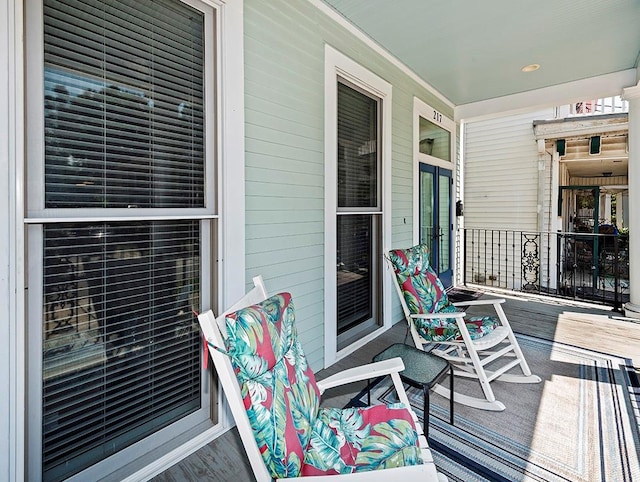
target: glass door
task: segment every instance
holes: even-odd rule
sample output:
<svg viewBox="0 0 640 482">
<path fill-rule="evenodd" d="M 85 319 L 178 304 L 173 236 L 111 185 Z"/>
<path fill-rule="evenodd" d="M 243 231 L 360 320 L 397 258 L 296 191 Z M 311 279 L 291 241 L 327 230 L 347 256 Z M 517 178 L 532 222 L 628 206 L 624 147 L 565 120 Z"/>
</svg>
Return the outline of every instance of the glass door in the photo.
<svg viewBox="0 0 640 482">
<path fill-rule="evenodd" d="M 431 264 L 434 270 L 439 276 L 446 288 L 452 285 L 452 273 L 451 246 L 453 229 L 452 216 L 452 172 L 453 171 L 424 163 L 420 163 L 419 196 L 419 213 L 420 243 L 428 245 L 431 253 Z"/>
</svg>

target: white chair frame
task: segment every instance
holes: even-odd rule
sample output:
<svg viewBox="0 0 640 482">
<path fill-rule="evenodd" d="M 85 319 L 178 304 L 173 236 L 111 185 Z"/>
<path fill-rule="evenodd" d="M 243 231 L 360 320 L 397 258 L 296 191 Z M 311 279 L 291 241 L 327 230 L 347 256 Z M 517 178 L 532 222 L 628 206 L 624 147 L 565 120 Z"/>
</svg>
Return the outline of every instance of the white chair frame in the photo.
<svg viewBox="0 0 640 482">
<path fill-rule="evenodd" d="M 268 482 L 273 481 L 262 458 L 247 415 L 238 383 L 229 357 L 213 348 L 209 352 L 217 372 L 219 381 L 227 400 L 257 482 Z M 418 480 L 426 482 L 446 482 L 447 478 L 436 471 L 431 453 L 415 413 L 411 410 L 418 435 L 424 464 L 418 465 L 349 474 L 289 478 L 280 480 L 328 481 L 379 482 L 386 482 L 390 480 Z M 402 359 L 396 358 L 380 362 L 352 368 L 333 375 L 317 382 L 321 394 L 327 390 L 345 384 L 386 375 L 391 376 L 400 401 L 410 408 L 409 401 L 399 374 L 404 368 Z M 261 276 L 253 278 L 254 288 L 216 319 L 211 309 L 198 315 L 198 320 L 206 340 L 218 347 L 224 347 L 223 333 L 226 334 L 225 318 L 227 314 L 260 302 L 268 298 L 264 282 Z"/>
<path fill-rule="evenodd" d="M 500 298 L 474 300 L 451 304 L 455 306 L 466 306 L 492 305 L 500 322 L 499 326 L 489 334 L 474 340 L 470 335 L 464 320 L 467 312 L 411 314 L 396 276 L 393 264 L 389 258 L 385 256 L 415 346 L 420 349 L 429 348 L 431 352 L 448 360 L 454 366 L 454 376 L 478 379 L 485 398 L 469 396 L 455 391 L 454 401 L 470 407 L 492 411 L 502 411 L 506 408 L 504 404 L 497 400 L 491 386 L 492 381 L 497 380 L 513 383 L 540 383 L 542 378 L 532 373 L 501 305 L 507 300 Z M 434 342 L 426 339 L 420 335 L 414 323 L 414 319 L 455 319 L 462 338 L 458 341 Z M 494 370 L 486 370 L 486 366 L 504 356 L 515 358 Z M 440 383 L 434 386 L 435 392 L 446 398 L 451 398 L 450 390 Z M 523 374 L 505 373 L 518 366 Z"/>
</svg>

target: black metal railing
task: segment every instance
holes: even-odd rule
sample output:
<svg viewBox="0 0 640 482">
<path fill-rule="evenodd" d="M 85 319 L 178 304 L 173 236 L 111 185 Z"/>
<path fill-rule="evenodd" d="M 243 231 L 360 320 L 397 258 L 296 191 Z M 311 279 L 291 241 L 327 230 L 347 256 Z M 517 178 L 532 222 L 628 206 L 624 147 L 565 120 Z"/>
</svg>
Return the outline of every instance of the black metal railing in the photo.
<svg viewBox="0 0 640 482">
<path fill-rule="evenodd" d="M 628 235 L 614 233 L 600 234 L 554 232 L 533 232 L 468 228 L 463 230 L 464 261 L 463 272 L 463 282 L 499 288 L 602 303 L 620 309 L 623 303 L 629 301 Z"/>
</svg>

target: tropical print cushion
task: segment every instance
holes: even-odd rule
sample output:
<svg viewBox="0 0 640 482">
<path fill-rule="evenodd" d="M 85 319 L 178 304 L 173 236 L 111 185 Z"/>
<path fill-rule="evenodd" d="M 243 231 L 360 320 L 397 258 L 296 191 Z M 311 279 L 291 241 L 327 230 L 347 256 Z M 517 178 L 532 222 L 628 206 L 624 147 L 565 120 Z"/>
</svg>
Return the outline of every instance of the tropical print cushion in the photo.
<svg viewBox="0 0 640 482">
<path fill-rule="evenodd" d="M 334 409 L 321 409 L 314 425 L 309 447 L 306 455 L 301 476 L 344 474 L 418 464 L 422 463 L 417 435 L 411 414 L 401 403 L 387 406 L 381 405 L 364 408 Z"/>
<path fill-rule="evenodd" d="M 437 313 L 450 305 L 445 289 L 438 277 L 429 264 L 429 251 L 427 245 L 418 245 L 405 250 L 393 250 L 389 252 L 389 257 L 394 269 L 396 277 L 401 288 L 407 305 L 411 313 Z"/>
<path fill-rule="evenodd" d="M 282 293 L 271 297 L 263 302 L 240 310 L 226 316 L 227 337 L 225 346 L 237 375 L 248 416 L 264 461 L 273 478 L 295 477 L 300 474 L 304 458 L 304 453 L 311 437 L 311 430 L 318 413 L 320 395 L 314 375 L 309 366 L 297 337 L 293 302 L 289 293 Z"/>
<path fill-rule="evenodd" d="M 448 319 L 414 319 L 415 326 L 421 336 L 428 341 L 439 342 L 462 340 L 462 336 L 456 321 L 453 317 Z M 480 338 L 494 330 L 499 325 L 498 318 L 491 316 L 465 317 L 464 322 L 472 340 Z M 441 311 L 446 313 L 452 308 L 456 311 L 455 307 L 448 307 Z"/>
<path fill-rule="evenodd" d="M 426 245 L 422 244 L 408 249 L 393 250 L 389 252 L 389 257 L 408 309 L 411 314 L 438 313 L 451 313 L 460 311 L 449 302 L 445 289 L 437 275 L 429 265 L 429 250 Z M 429 341 L 438 342 L 461 340 L 462 336 L 455 318 L 445 319 L 413 319 L 420 336 Z M 494 330 L 499 324 L 498 319 L 490 316 L 469 317 L 464 320 L 466 326 L 472 339 L 477 339 Z"/>
</svg>

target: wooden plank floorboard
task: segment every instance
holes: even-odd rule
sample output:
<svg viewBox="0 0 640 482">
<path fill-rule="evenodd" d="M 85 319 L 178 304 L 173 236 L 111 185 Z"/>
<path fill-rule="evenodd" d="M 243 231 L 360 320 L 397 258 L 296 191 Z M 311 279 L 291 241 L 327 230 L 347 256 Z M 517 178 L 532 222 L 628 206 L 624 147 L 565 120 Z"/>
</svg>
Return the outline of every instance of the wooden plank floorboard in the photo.
<svg viewBox="0 0 640 482">
<path fill-rule="evenodd" d="M 640 322 L 630 319 L 608 307 L 541 297 L 514 296 L 507 298 L 503 306 L 514 332 L 559 342 L 631 359 L 634 367 L 640 367 Z M 491 314 L 491 306 L 471 307 L 468 311 L 469 315 Z M 495 294 L 486 294 L 483 298 L 495 297 Z"/>
<path fill-rule="evenodd" d="M 640 323 L 625 318 L 606 307 L 567 302 L 561 300 L 521 296 L 507 297 L 503 308 L 515 332 L 630 358 L 636 368 L 640 367 Z M 219 482 L 250 482 L 256 480 L 253 476 L 236 428 L 234 428 L 151 480 L 158 482 L 214 481 Z M 374 340 L 330 367 L 317 373 L 317 378 L 321 379 L 344 369 L 370 362 L 375 355 L 391 344 L 405 341 L 406 323 L 400 322 Z M 363 382 L 330 390 L 322 397 L 322 406 L 343 407 L 365 387 L 367 383 Z M 467 312 L 471 315 L 491 314 L 491 307 L 472 307 Z M 485 294 L 485 298 L 497 295 Z"/>
</svg>

